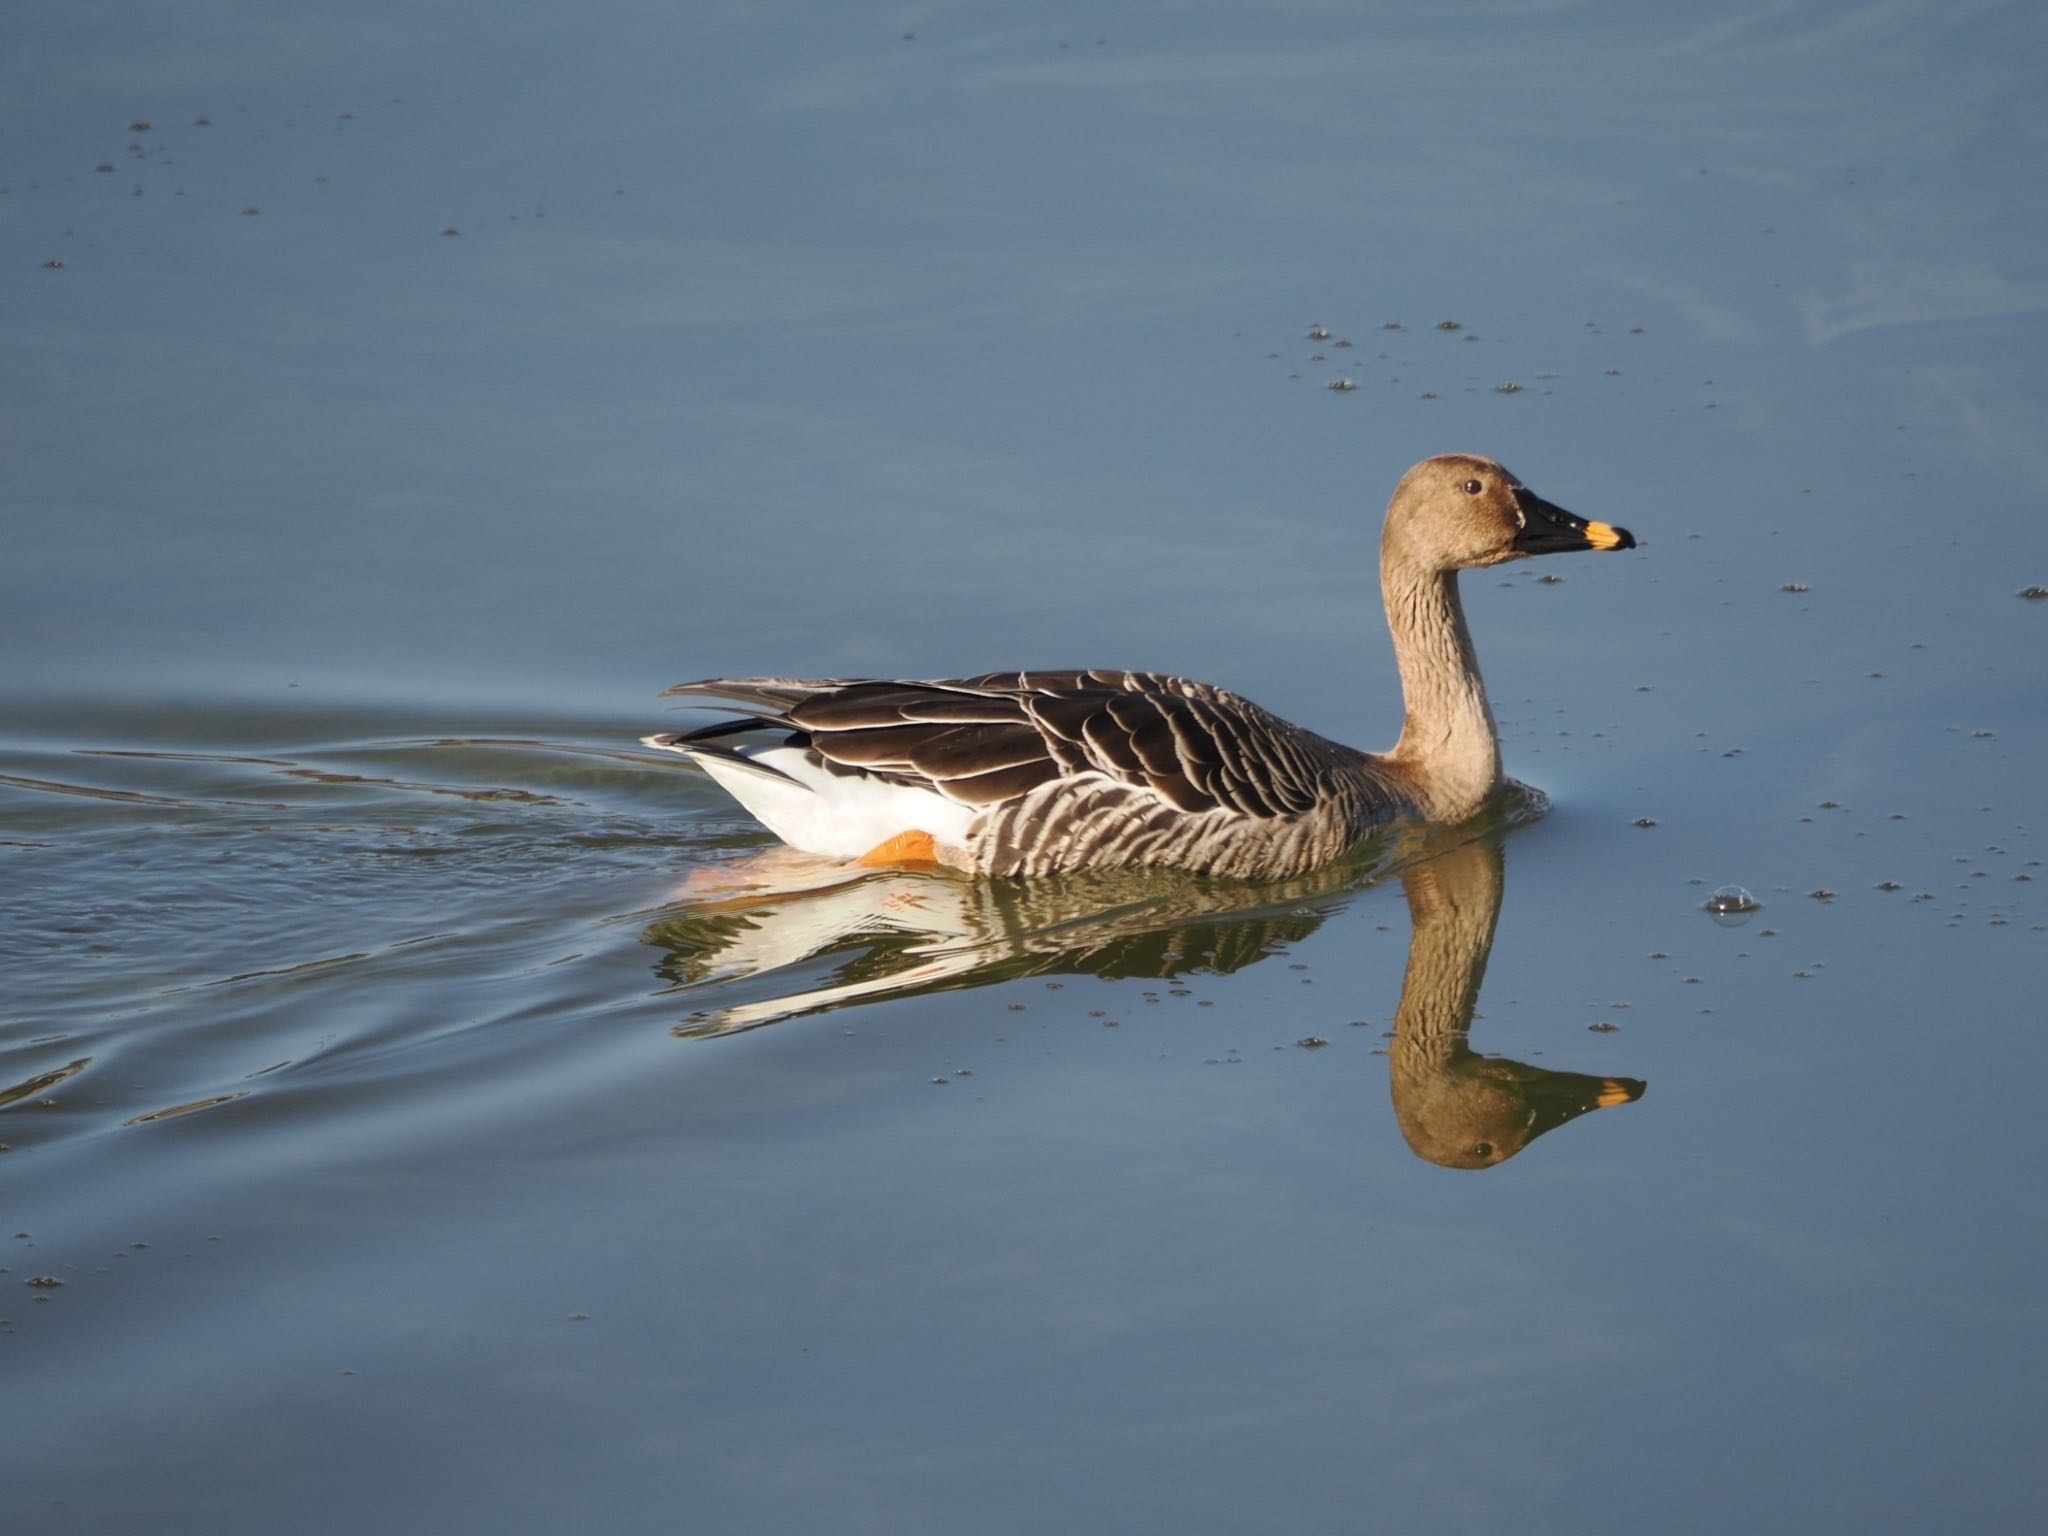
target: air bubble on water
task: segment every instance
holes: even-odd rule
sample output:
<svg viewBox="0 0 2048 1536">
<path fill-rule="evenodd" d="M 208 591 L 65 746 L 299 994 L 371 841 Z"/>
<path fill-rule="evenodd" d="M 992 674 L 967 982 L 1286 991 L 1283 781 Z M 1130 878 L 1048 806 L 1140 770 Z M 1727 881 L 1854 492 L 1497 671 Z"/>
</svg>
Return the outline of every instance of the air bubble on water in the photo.
<svg viewBox="0 0 2048 1536">
<path fill-rule="evenodd" d="M 1761 904 L 1753 894 L 1739 885 L 1724 885 L 1714 890 L 1703 904 L 1705 910 L 1714 915 L 1716 921 L 1723 926 L 1738 926 L 1760 909 Z"/>
</svg>

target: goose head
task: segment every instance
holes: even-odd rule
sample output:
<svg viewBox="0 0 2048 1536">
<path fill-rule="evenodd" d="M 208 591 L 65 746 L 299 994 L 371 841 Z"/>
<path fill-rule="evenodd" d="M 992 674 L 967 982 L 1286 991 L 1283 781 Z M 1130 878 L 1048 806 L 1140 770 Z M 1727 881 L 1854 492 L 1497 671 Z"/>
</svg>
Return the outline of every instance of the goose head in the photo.
<svg viewBox="0 0 2048 1536">
<path fill-rule="evenodd" d="M 1435 572 L 1490 566 L 1538 554 L 1586 550 L 1618 550 L 1636 547 L 1628 530 L 1577 516 L 1533 493 L 1500 463 L 1480 455 L 1448 454 L 1425 459 L 1405 473 L 1390 502 L 1382 539 L 1382 563 Z"/>
</svg>

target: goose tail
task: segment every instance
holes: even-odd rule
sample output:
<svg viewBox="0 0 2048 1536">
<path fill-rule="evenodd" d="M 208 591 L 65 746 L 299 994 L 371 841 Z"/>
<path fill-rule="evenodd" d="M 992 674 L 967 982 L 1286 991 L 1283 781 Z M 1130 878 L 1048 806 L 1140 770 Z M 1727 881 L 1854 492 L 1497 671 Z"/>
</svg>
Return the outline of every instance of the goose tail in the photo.
<svg viewBox="0 0 2048 1536">
<path fill-rule="evenodd" d="M 685 732 L 651 734 L 641 738 L 643 744 L 655 749 L 673 752 L 696 761 L 710 772 L 714 762 L 735 771 L 763 775 L 803 789 L 811 788 L 804 781 L 765 759 L 759 750 L 748 752 L 741 747 L 716 739 L 781 727 L 783 723 L 772 718 L 746 713 L 734 719 L 720 721 Z M 723 775 L 714 772 L 714 776 L 723 781 Z"/>
</svg>

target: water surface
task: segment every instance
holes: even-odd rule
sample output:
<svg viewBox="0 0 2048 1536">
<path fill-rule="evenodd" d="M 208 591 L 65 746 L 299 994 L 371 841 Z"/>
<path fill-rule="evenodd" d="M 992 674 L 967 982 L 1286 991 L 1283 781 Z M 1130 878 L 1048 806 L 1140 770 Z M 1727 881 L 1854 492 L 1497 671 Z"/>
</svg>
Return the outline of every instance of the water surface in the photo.
<svg viewBox="0 0 2048 1536">
<path fill-rule="evenodd" d="M 1130 6 L 1043 20 L 965 6 L 470 14 L 431 4 L 321 18 L 173 7 L 147 28 L 63 5 L 18 7 L 1 101 L 0 558 L 0 1467 L 34 1529 L 1098 1531 L 2026 1529 L 2048 1510 L 2028 1431 L 2041 1409 L 2040 1016 L 2048 943 L 2038 765 L 2048 756 L 2042 422 L 2043 264 L 2043 23 L 2028 6 L 1490 7 Z M 666 683 L 725 672 L 948 675 L 1012 666 L 1156 666 L 1218 681 L 1341 740 L 1388 745 L 1400 710 L 1371 575 L 1380 508 L 1409 461 L 1446 448 L 1491 452 L 1561 505 L 1632 528 L 1638 552 L 1514 565 L 1465 582 L 1511 773 L 1548 793 L 1549 813 L 1377 848 L 1306 882 L 1083 879 L 1007 889 L 935 875 L 813 872 L 764 891 L 765 837 L 704 778 L 640 747 Z M 1763 902 L 1744 923 L 1701 910 L 1729 882 Z"/>
</svg>

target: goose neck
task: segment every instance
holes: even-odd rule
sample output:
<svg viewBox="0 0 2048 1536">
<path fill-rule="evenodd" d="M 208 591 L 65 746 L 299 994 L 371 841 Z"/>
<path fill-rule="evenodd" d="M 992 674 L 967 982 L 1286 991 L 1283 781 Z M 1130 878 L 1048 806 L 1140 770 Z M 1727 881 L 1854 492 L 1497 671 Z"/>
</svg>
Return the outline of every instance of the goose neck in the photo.
<svg viewBox="0 0 2048 1536">
<path fill-rule="evenodd" d="M 1421 569 L 1388 559 L 1382 565 L 1383 596 L 1402 686 L 1405 716 L 1401 737 L 1389 757 L 1417 787 L 1431 820 L 1456 821 L 1472 814 L 1501 783 L 1498 735 L 1461 604 L 1456 571 Z"/>
</svg>

